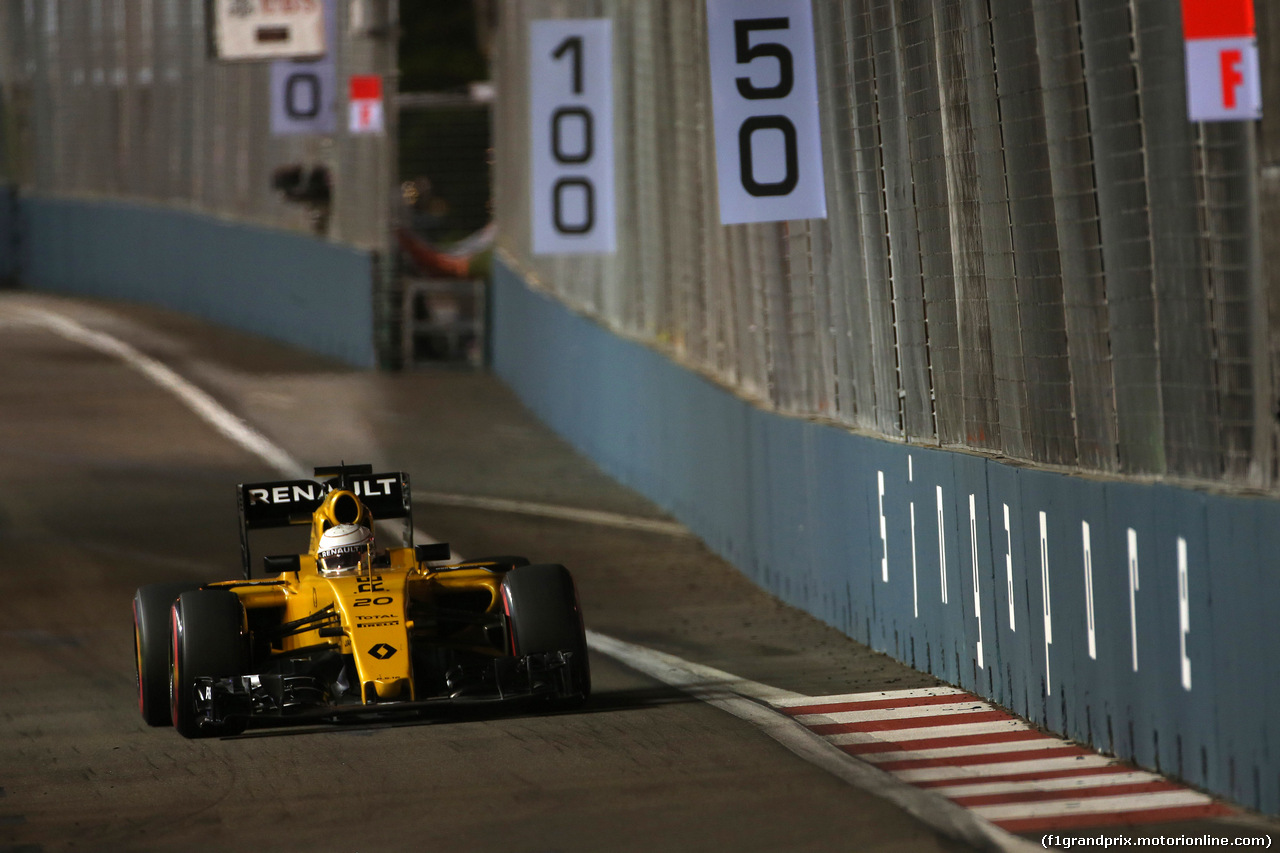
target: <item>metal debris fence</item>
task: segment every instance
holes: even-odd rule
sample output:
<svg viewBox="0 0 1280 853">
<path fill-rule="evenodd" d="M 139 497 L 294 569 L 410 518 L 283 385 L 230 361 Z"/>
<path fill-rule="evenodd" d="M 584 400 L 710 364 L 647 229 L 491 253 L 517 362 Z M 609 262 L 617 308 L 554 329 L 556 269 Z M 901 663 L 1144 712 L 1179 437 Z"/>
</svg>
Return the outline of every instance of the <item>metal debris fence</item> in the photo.
<svg viewBox="0 0 1280 853">
<path fill-rule="evenodd" d="M 1151 475 L 1265 490 L 1277 486 L 1275 356 L 1279 323 L 1259 222 L 1275 222 L 1280 138 L 1272 125 L 1194 124 L 1187 121 L 1180 5 L 1162 0 L 856 0 L 813 3 L 829 218 L 764 225 L 719 225 L 704 3 L 679 0 L 524 0 L 500 5 L 495 122 L 495 202 L 504 257 L 540 287 L 623 335 L 641 339 L 765 407 L 915 443 L 974 450 L 1071 469 L 1129 475 Z M 527 48 L 530 21 L 550 17 L 610 17 L 613 21 L 619 249 L 613 256 L 533 256 L 530 243 Z M 1280 77 L 1266 34 L 1280 23 L 1258 4 L 1265 94 Z"/>
<path fill-rule="evenodd" d="M 0 78 L 9 176 L 24 192 L 127 199 L 171 205 L 255 224 L 323 234 L 330 239 L 372 249 L 386 247 L 394 191 L 388 178 L 394 122 L 387 137 L 351 135 L 340 131 L 330 135 L 272 136 L 270 124 L 270 62 L 223 62 L 210 57 L 205 4 L 173 0 L 93 0 L 84 3 L 49 0 L 1 0 L 0 5 Z M 335 2 L 337 43 L 333 49 L 339 81 L 354 73 L 379 73 L 394 60 L 394 46 L 350 25 L 348 4 Z M 288 201 L 272 186 L 275 168 L 292 164 L 328 169 L 334 193 L 331 219 L 322 223 L 309 207 Z M 345 114 L 339 110 L 338 127 L 345 127 Z M 333 94 L 345 106 L 345 92 Z"/>
</svg>

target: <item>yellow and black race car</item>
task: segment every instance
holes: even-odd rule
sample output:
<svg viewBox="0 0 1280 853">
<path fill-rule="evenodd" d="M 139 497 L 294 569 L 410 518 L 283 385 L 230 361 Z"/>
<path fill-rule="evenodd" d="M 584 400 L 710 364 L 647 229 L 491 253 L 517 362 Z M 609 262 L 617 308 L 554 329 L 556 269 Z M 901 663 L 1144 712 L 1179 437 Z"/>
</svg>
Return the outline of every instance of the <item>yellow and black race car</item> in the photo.
<svg viewBox="0 0 1280 853">
<path fill-rule="evenodd" d="M 583 623 L 572 576 L 561 564 L 532 565 L 523 557 L 497 557 L 450 564 L 450 548 L 442 543 L 414 546 L 409 481 L 403 472 L 376 474 L 368 464 L 315 468 L 316 479 L 241 484 L 239 497 L 244 579 L 206 583 L 157 583 L 139 588 L 133 602 L 140 712 L 150 726 L 172 725 L 187 738 L 239 734 L 251 720 L 333 720 L 345 715 L 426 710 L 444 703 L 533 700 L 560 707 L 578 705 L 590 695 L 590 676 Z M 251 578 L 250 531 L 310 524 L 308 553 L 263 557 L 267 578 Z M 374 544 L 374 522 L 403 521 L 403 546 L 378 550 Z"/>
</svg>

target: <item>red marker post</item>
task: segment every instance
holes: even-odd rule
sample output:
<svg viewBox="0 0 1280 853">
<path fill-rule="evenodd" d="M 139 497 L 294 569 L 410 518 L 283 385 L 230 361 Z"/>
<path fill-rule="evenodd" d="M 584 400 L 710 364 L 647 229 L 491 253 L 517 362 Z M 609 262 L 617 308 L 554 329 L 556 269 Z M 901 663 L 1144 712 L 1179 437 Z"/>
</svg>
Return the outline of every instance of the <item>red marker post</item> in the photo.
<svg viewBox="0 0 1280 853">
<path fill-rule="evenodd" d="M 1191 121 L 1229 121 L 1254 120 L 1261 117 L 1261 88 L 1253 0 L 1182 0 L 1189 117 Z"/>
</svg>

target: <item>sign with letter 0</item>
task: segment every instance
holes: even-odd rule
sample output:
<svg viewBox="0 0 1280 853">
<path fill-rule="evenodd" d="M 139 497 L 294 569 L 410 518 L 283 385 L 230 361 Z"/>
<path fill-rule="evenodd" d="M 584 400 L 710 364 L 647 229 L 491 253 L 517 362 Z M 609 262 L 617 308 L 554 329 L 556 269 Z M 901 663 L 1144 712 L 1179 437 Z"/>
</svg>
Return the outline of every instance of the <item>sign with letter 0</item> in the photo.
<svg viewBox="0 0 1280 853">
<path fill-rule="evenodd" d="M 531 147 L 531 206 L 533 249 L 535 254 L 612 253 L 616 248 L 613 139 L 612 22 L 607 19 L 536 20 L 530 23 Z"/>
<path fill-rule="evenodd" d="M 321 58 L 310 60 L 277 60 L 271 63 L 270 74 L 271 100 L 271 131 L 272 135 L 318 134 L 322 135 L 334 133 L 337 126 L 335 105 L 337 89 L 333 51 Z M 336 10 L 334 0 L 326 0 L 322 5 L 324 15 L 327 45 L 337 45 Z"/>
<path fill-rule="evenodd" d="M 826 217 L 811 0 L 707 0 L 709 52 L 716 146 L 721 224 L 782 221 Z"/>
<path fill-rule="evenodd" d="M 331 134 L 336 130 L 335 93 L 335 70 L 333 60 L 327 57 L 316 61 L 279 60 L 271 64 L 270 79 L 272 97 L 271 129 L 272 135 L 309 134 Z"/>
</svg>

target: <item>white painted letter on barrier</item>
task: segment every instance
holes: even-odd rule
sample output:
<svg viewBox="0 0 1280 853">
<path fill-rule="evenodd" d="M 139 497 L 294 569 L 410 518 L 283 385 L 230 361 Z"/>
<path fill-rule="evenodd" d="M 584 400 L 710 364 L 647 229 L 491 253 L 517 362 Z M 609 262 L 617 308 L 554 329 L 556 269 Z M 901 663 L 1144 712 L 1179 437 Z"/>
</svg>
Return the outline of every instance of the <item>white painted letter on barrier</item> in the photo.
<svg viewBox="0 0 1280 853">
<path fill-rule="evenodd" d="M 884 471 L 878 471 L 878 496 L 879 518 L 879 529 L 882 546 L 882 557 L 881 561 L 882 575 L 882 581 L 888 583 L 887 530 L 887 525 L 884 510 L 884 498 L 885 494 Z"/>
<path fill-rule="evenodd" d="M 1016 631 L 1013 572 L 1010 514 L 1009 504 L 1003 504 L 1004 527 L 1006 534 L 1006 566 L 1008 601 L 1009 624 L 1011 633 Z"/>
<path fill-rule="evenodd" d="M 971 493 L 969 497 L 969 528 L 971 540 L 971 553 L 975 614 L 978 626 L 978 637 L 976 649 L 977 657 L 977 665 L 979 669 L 984 669 L 984 659 L 982 633 L 982 617 L 980 601 L 980 586 L 979 577 L 975 495 Z"/>
<path fill-rule="evenodd" d="M 1094 603 L 1090 526 L 1087 521 L 1082 521 L 1082 539 L 1086 604 L 1086 617 L 1088 648 L 1090 658 L 1096 660 L 1097 656 L 1095 612 Z"/>
<path fill-rule="evenodd" d="M 918 605 L 917 564 L 916 535 L 914 500 L 909 502 L 912 566 L 913 596 L 913 611 L 915 619 L 919 617 Z M 908 454 L 908 462 L 909 482 L 913 482 L 913 464 L 912 457 Z"/>
<path fill-rule="evenodd" d="M 1190 630 L 1189 601 L 1189 586 L 1186 538 L 1177 537 L 1177 559 L 1179 608 L 1181 679 L 1184 690 L 1191 691 L 1192 684 L 1191 662 L 1187 653 L 1187 636 Z"/>
<path fill-rule="evenodd" d="M 1039 517 L 1040 551 L 1042 575 L 1042 603 L 1044 626 L 1044 634 L 1046 673 L 1046 693 L 1050 696 L 1052 692 L 1049 648 L 1052 642 L 1051 608 L 1050 601 L 1050 580 L 1047 541 L 1047 517 L 1045 511 L 1040 511 Z"/>
<path fill-rule="evenodd" d="M 1132 671 L 1137 672 L 1139 668 L 1136 620 L 1136 592 L 1139 588 L 1139 567 L 1137 533 L 1133 528 L 1128 528 L 1127 533 L 1128 547 L 1129 597 L 1131 625 Z"/>
<path fill-rule="evenodd" d="M 943 490 L 939 484 L 936 488 L 936 502 L 941 585 L 941 600 L 944 604 L 948 603 L 948 590 L 946 568 L 945 533 L 943 499 Z"/>
</svg>

